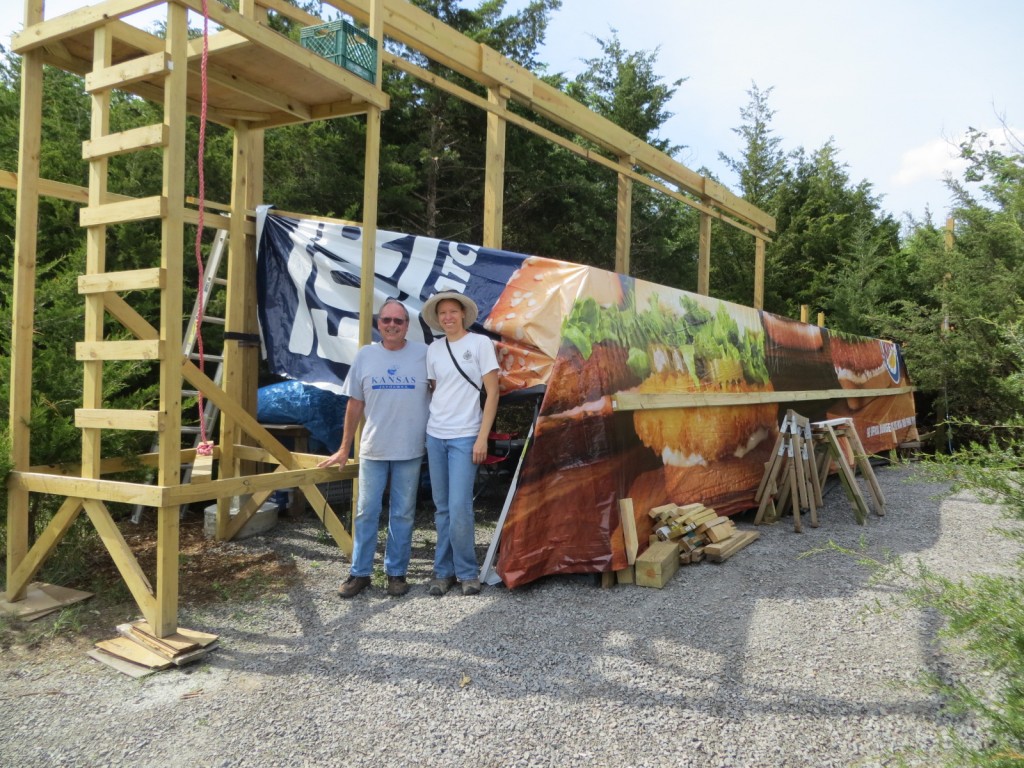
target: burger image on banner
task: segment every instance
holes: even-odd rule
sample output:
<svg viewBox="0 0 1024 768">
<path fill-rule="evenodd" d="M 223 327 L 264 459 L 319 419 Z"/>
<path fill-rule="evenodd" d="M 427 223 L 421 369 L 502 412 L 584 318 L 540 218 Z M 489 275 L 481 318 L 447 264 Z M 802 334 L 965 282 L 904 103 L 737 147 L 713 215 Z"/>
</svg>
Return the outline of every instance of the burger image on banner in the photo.
<svg viewBox="0 0 1024 768">
<path fill-rule="evenodd" d="M 544 257 L 531 256 L 526 258 L 512 276 L 491 309 L 483 325 L 486 330 L 501 337 L 496 343 L 496 353 L 499 364 L 499 382 L 503 393 L 561 380 L 562 376 L 552 372 L 561 343 L 560 328 L 579 296 L 587 296 L 599 305 L 619 305 L 624 297 L 619 275 Z"/>
<path fill-rule="evenodd" d="M 651 524 L 646 512 L 652 505 L 696 500 L 721 501 L 732 511 L 748 506 L 777 432 L 777 403 L 631 411 L 615 409 L 615 396 L 626 392 L 646 394 L 728 393 L 743 394 L 772 391 L 764 361 L 763 332 L 755 312 L 736 320 L 723 302 L 708 302 L 714 311 L 680 291 L 651 292 L 650 284 L 635 283 L 620 305 L 602 305 L 589 296 L 575 303 L 561 327 L 561 344 L 517 490 L 504 525 L 498 573 L 512 587 L 547 573 L 597 571 L 625 567 L 618 508 L 619 499 L 634 496 L 638 535 L 643 537 Z"/>
<path fill-rule="evenodd" d="M 670 350 L 655 345 L 649 373 L 634 391 L 645 394 L 735 395 L 735 403 L 633 411 L 634 426 L 639 439 L 661 459 L 662 468 L 639 477 L 630 490 L 634 501 L 681 504 L 699 501 L 725 515 L 748 507 L 778 433 L 778 404 L 744 397 L 774 391 L 765 362 L 764 335 L 755 313 L 710 300 L 701 305 L 696 297 L 683 296 L 676 305 L 659 303 L 662 312 L 668 312 L 683 329 L 670 336 L 676 343 Z"/>
<path fill-rule="evenodd" d="M 902 377 L 897 344 L 889 341 L 832 331 L 829 340 L 831 359 L 841 388 L 851 390 L 871 390 L 888 388 L 900 385 Z M 864 399 L 852 392 L 846 401 L 851 410 L 856 410 L 864 404 Z"/>
<path fill-rule="evenodd" d="M 839 385 L 828 346 L 828 333 L 821 327 L 762 311 L 760 315 L 765 334 L 765 360 L 775 391 L 805 391 L 813 389 L 837 389 Z"/>
</svg>

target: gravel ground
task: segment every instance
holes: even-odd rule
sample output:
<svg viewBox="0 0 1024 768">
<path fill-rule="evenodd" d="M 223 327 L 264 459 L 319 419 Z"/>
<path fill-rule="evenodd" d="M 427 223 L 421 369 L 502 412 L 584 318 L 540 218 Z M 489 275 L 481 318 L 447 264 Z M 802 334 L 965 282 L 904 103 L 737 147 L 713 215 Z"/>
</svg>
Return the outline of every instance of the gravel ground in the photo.
<svg viewBox="0 0 1024 768">
<path fill-rule="evenodd" d="M 303 578 L 293 590 L 252 603 L 181 608 L 180 625 L 219 634 L 221 646 L 197 664 L 135 680 L 81 655 L 12 653 L 0 666 L 1 765 L 8 766 L 701 766 L 894 766 L 893 753 L 900 750 L 910 765 L 936 766 L 949 725 L 970 736 L 971 725 L 948 718 L 939 702 L 914 684 L 923 672 L 970 671 L 966 662 L 943 652 L 936 643 L 936 619 L 927 613 L 870 610 L 893 599 L 893 588 L 873 585 L 853 557 L 822 548 L 829 540 L 846 547 L 919 560 L 953 578 L 1008 566 L 1018 548 L 993 532 L 999 511 L 926 480 L 914 466 L 879 468 L 889 514 L 859 527 L 839 486 L 830 486 L 820 528 L 794 534 L 790 518 L 760 529 L 761 539 L 725 563 L 683 567 L 663 590 L 624 586 L 601 590 L 592 577 L 553 577 L 514 591 L 489 586 L 477 597 L 426 595 L 427 561 L 414 563 L 412 592 L 400 599 L 387 598 L 379 585 L 346 602 L 334 594 L 348 567 L 312 517 L 280 522 L 271 534 L 236 543 L 254 549 L 272 548 L 295 559 Z M 479 526 L 482 553 L 490 532 Z"/>
</svg>

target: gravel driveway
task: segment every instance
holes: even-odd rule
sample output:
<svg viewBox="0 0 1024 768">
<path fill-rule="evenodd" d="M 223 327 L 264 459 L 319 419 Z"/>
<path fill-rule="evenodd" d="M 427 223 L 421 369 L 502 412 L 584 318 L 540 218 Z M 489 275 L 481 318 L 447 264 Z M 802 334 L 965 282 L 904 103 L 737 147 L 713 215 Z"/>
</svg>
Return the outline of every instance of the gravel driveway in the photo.
<svg viewBox="0 0 1024 768">
<path fill-rule="evenodd" d="M 828 550 L 802 556 L 831 542 L 881 557 L 885 552 L 922 561 L 941 573 L 957 577 L 1008 566 L 1018 549 L 990 529 L 1000 520 L 997 510 L 927 481 L 914 466 L 879 468 L 889 514 L 858 527 L 840 487 L 830 486 L 820 528 L 794 534 L 790 518 L 760 529 L 761 539 L 725 563 L 686 566 L 662 590 L 625 586 L 601 590 L 592 577 L 554 577 L 514 591 L 487 586 L 479 597 L 426 595 L 427 561 L 417 561 L 410 595 L 392 600 L 377 586 L 346 602 L 334 593 L 347 568 L 313 517 L 281 522 L 270 535 L 241 541 L 236 546 L 275 549 L 294 558 L 303 578 L 293 590 L 252 603 L 181 608 L 180 625 L 219 634 L 221 646 L 195 665 L 133 680 L 83 655 L 21 653 L 0 663 L 0 766 L 616 766 L 894 766 L 893 752 L 902 751 L 911 765 L 935 766 L 949 725 L 969 734 L 971 726 L 948 718 L 939 702 L 914 685 L 919 674 L 968 667 L 937 648 L 934 616 L 870 610 L 892 599 L 893 589 L 874 585 L 852 557 Z M 489 532 L 480 527 L 480 545 L 486 549 Z"/>
</svg>

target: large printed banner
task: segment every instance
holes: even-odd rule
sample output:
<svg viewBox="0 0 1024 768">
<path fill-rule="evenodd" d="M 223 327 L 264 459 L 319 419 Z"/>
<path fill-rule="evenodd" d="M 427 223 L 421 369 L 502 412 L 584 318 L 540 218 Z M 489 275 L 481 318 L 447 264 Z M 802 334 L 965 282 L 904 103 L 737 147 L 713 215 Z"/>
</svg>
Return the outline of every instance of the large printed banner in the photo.
<svg viewBox="0 0 1024 768">
<path fill-rule="evenodd" d="M 699 501 L 727 515 L 750 507 L 787 407 L 814 420 L 851 417 L 868 452 L 881 452 L 916 436 L 914 402 L 898 345 L 882 340 L 845 335 L 748 308 L 589 267 L 447 241 L 378 231 L 374 283 L 375 311 L 389 295 L 403 299 L 415 317 L 410 336 L 430 341 L 430 330 L 417 319 L 424 300 L 439 290 L 454 289 L 473 297 L 481 311 L 475 330 L 495 340 L 503 394 L 542 384 L 547 389 L 502 531 L 497 571 L 509 588 L 555 573 L 599 572 L 626 567 L 618 500 L 632 497 L 640 541 L 647 541 L 651 506 Z M 258 259 L 259 316 L 267 360 L 275 373 L 324 387 L 339 384 L 357 348 L 362 229 L 335 223 L 287 218 L 260 211 Z M 708 394 L 728 396 L 728 401 L 689 407 L 638 407 L 635 394 L 663 404 L 684 396 L 691 404 Z M 787 392 L 822 392 L 821 398 L 787 398 Z M 886 388 L 898 391 L 892 395 L 857 395 Z"/>
</svg>

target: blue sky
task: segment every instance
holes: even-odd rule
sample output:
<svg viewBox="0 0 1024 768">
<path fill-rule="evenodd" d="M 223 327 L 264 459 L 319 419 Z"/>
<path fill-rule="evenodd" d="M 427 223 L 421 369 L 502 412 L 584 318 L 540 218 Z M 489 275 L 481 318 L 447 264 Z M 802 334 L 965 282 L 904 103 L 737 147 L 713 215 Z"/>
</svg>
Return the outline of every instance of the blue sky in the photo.
<svg viewBox="0 0 1024 768">
<path fill-rule="evenodd" d="M 1024 139 L 1024 72 L 1018 52 L 1024 29 L 1024 3 L 1016 0 L 859 0 L 853 3 L 830 0 L 728 0 L 716 3 L 681 0 L 565 0 L 553 15 L 542 57 L 552 69 L 572 77 L 583 68 L 582 60 L 600 54 L 595 37 L 608 39 L 614 29 L 626 51 L 658 51 L 656 70 L 666 82 L 686 78 L 667 108 L 674 114 L 660 136 L 685 148 L 677 159 L 696 171 L 705 165 L 731 188 L 736 182 L 718 158 L 720 152 L 738 158 L 743 145 L 732 129 L 739 125 L 752 83 L 770 93 L 774 132 L 786 151 L 802 147 L 810 153 L 832 138 L 854 184 L 866 179 L 883 198 L 882 207 L 900 218 L 907 212 L 920 220 L 927 205 L 937 221 L 946 218 L 950 197 L 941 180 L 946 171 L 959 172 L 954 147 L 968 126 L 988 130 L 997 138 L 1002 138 L 1001 119 Z M 89 4 L 87 0 L 46 0 L 47 17 Z M 529 0 L 507 0 L 507 12 L 522 8 Z"/>
<path fill-rule="evenodd" d="M 773 88 L 768 104 L 776 112 L 772 124 L 786 151 L 802 147 L 810 153 L 832 138 L 853 182 L 869 180 L 888 212 L 922 218 L 926 205 L 939 222 L 948 214 L 949 194 L 941 180 L 945 171 L 959 172 L 954 148 L 968 126 L 989 130 L 1001 139 L 1001 121 L 1024 130 L 1024 73 L 1019 54 L 1024 27 L 1024 4 L 1015 0 L 975 0 L 971 3 L 942 0 L 860 0 L 851 3 L 828 0 L 728 0 L 716 3 L 676 0 L 566 0 L 554 15 L 542 54 L 553 70 L 572 75 L 582 70 L 581 59 L 594 57 L 601 51 L 594 37 L 607 39 L 614 28 L 626 51 L 659 51 L 656 70 L 667 83 L 685 77 L 668 109 L 675 114 L 661 134 L 672 143 L 688 145 L 677 159 L 695 170 L 705 165 L 731 187 L 736 181 L 717 158 L 720 152 L 739 158 L 743 145 L 732 129 L 738 126 L 753 82 L 762 90 Z M 508 10 L 524 7 L 526 0 L 509 0 Z"/>
</svg>

